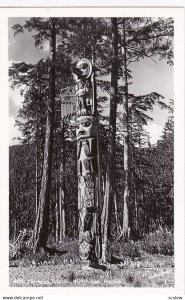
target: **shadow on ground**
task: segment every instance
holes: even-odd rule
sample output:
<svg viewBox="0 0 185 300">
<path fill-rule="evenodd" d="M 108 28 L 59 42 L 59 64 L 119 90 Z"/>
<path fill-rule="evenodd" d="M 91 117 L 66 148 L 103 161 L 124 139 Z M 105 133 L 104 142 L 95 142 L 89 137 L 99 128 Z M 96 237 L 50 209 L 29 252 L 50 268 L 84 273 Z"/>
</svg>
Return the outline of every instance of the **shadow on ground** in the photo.
<svg viewBox="0 0 185 300">
<path fill-rule="evenodd" d="M 67 253 L 67 251 L 63 250 L 64 251 L 60 250 L 56 249 L 57 248 L 52 248 L 46 247 L 45 250 L 49 255 L 53 255 L 57 254 L 58 255 L 63 255 Z"/>
</svg>

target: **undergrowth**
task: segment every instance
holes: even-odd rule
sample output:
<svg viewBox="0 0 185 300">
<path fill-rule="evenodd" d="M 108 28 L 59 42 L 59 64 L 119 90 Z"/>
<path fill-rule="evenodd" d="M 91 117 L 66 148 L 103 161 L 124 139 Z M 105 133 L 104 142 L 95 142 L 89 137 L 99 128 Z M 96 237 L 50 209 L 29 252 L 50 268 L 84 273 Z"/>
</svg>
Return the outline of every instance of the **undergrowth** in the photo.
<svg viewBox="0 0 185 300">
<path fill-rule="evenodd" d="M 148 235 L 144 236 L 142 240 L 135 241 L 131 240 L 129 241 L 113 242 L 111 246 L 112 250 L 112 253 L 114 253 L 119 256 L 124 257 L 129 257 L 133 259 L 137 257 L 141 257 L 144 253 L 154 255 L 154 254 L 169 255 L 173 255 L 174 253 L 174 236 L 172 231 L 165 229 L 160 228 L 160 229 Z"/>
<path fill-rule="evenodd" d="M 30 249 L 23 244 L 19 251 L 14 259 L 10 259 L 10 266 L 14 267 L 23 266 L 55 265 L 77 264 L 81 262 L 80 261 L 78 250 L 78 239 L 69 239 L 65 238 L 57 247 L 53 239 L 49 239 L 48 246 L 46 249 L 41 248 L 37 253 L 33 253 Z M 142 240 L 134 241 L 130 240 L 130 241 L 115 242 L 115 241 L 111 243 L 111 252 L 112 256 L 117 256 L 121 258 L 129 258 L 132 260 L 139 258 L 147 254 L 153 255 L 157 254 L 166 255 L 174 255 L 174 241 L 173 232 L 162 228 L 156 231 L 145 236 Z"/>
</svg>

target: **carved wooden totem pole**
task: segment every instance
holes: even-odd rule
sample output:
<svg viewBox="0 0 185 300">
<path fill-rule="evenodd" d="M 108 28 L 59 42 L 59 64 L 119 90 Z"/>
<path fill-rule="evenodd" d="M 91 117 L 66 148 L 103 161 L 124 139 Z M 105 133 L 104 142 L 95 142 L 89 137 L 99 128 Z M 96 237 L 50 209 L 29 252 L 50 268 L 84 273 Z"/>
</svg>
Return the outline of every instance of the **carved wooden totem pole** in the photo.
<svg viewBox="0 0 185 300">
<path fill-rule="evenodd" d="M 79 225 L 79 251 L 81 260 L 90 264 L 97 263 L 97 262 L 101 255 L 100 227 L 99 202 L 98 174 L 97 161 L 97 145 L 98 123 L 96 117 L 96 106 L 95 95 L 93 67 L 90 61 L 86 59 L 83 59 L 78 62 L 74 71 L 76 82 L 76 119 L 77 157 L 78 192 Z"/>
</svg>

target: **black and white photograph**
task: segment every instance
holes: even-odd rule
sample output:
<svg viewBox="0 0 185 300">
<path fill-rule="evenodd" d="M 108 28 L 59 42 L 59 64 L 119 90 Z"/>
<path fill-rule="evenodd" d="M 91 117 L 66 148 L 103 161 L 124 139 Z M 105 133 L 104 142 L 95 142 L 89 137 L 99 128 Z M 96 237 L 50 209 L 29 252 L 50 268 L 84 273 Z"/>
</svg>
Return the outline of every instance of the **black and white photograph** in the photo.
<svg viewBox="0 0 185 300">
<path fill-rule="evenodd" d="M 8 281 L 9 288 L 33 288 L 43 287 L 58 288 L 85 287 L 108 288 L 149 288 L 157 289 L 176 288 L 176 257 L 178 250 L 175 244 L 176 238 L 176 198 L 174 173 L 175 169 L 174 120 L 177 97 L 174 70 L 176 68 L 175 19 L 173 15 L 160 13 L 156 14 L 112 14 L 109 9 L 107 14 L 98 15 L 86 13 L 82 15 L 48 14 L 10 15 L 7 19 L 8 60 L 9 138 L 9 173 L 8 228 L 7 237 L 9 246 Z"/>
</svg>

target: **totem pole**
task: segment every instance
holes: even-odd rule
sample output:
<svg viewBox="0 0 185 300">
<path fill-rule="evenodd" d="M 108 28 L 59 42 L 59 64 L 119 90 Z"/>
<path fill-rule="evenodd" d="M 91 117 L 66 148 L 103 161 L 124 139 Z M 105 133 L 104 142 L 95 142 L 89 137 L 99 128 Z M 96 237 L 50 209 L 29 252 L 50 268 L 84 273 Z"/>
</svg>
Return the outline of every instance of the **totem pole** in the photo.
<svg viewBox="0 0 185 300">
<path fill-rule="evenodd" d="M 98 123 L 96 117 L 96 98 L 94 84 L 94 72 L 93 67 L 90 61 L 86 59 L 83 59 L 78 62 L 74 71 L 76 83 L 76 123 L 77 153 L 77 165 L 78 187 L 78 199 L 79 221 L 79 251 L 80 257 L 83 262 L 88 262 L 90 266 L 94 263 L 96 264 L 101 256 L 100 224 L 99 203 L 99 188 L 98 179 L 97 154 L 97 145 Z"/>
</svg>

